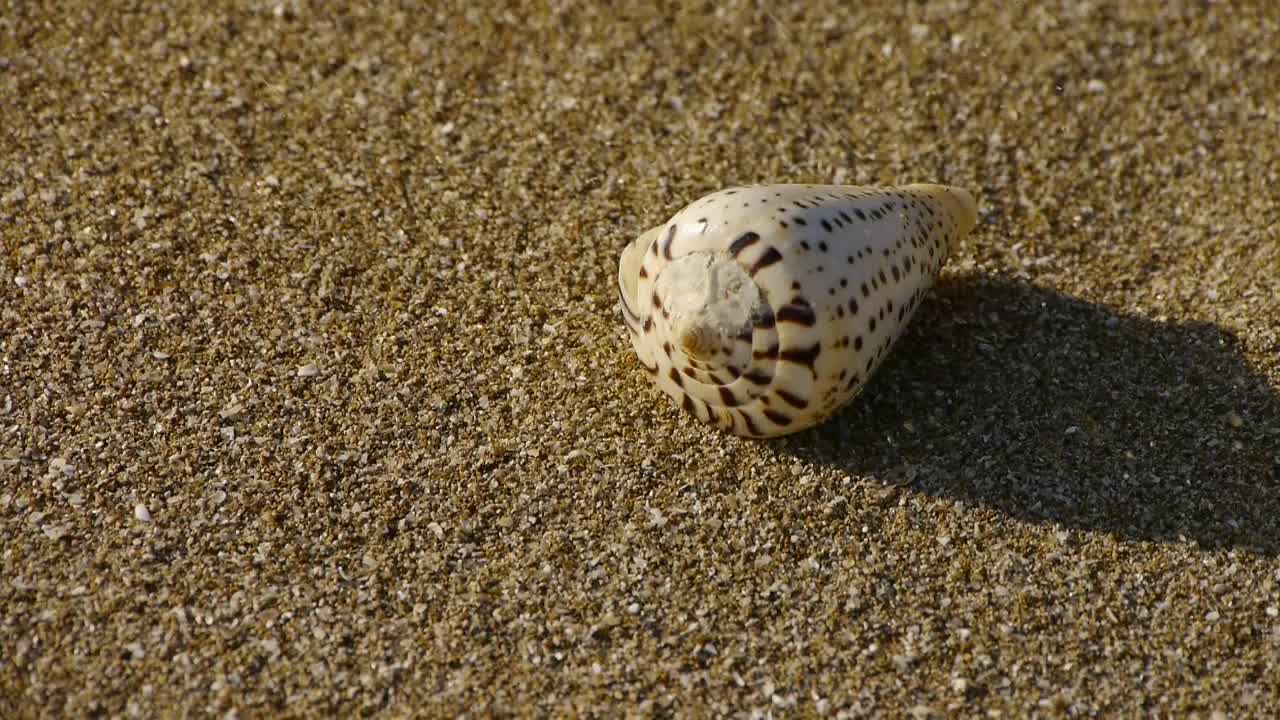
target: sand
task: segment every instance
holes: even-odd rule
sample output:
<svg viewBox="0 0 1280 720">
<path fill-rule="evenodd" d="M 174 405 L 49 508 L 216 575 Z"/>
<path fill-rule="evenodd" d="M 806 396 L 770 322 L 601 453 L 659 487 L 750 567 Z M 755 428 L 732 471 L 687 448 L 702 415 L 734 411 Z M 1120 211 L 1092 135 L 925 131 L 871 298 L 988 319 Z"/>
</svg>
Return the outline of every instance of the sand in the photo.
<svg viewBox="0 0 1280 720">
<path fill-rule="evenodd" d="M 832 717 L 1267 717 L 1280 713 L 1280 208 L 1280 14 L 1271 3 L 797 3 L 788 7 L 732 1 L 641 10 L 566 3 L 341 6 L 330 3 L 16 3 L 0 15 L 0 717 L 527 716 Z M 706 192 L 749 182 L 917 183 L 960 184 L 979 197 L 980 219 L 890 359 L 858 400 L 825 426 L 774 442 L 739 440 L 685 418 L 637 366 L 618 315 L 614 275 L 623 244 Z"/>
</svg>

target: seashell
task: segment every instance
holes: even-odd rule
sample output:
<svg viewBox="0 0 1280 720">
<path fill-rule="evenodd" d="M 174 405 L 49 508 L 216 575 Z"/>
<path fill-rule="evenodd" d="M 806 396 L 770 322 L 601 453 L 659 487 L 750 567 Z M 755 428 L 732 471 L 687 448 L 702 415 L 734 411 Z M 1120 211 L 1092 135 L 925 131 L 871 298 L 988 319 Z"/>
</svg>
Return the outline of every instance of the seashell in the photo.
<svg viewBox="0 0 1280 720">
<path fill-rule="evenodd" d="M 773 437 L 800 431 L 826 420 L 857 396 L 897 341 L 954 247 L 976 224 L 976 204 L 968 191 L 931 183 L 893 187 L 780 184 L 728 188 L 703 197 L 676 213 L 669 221 L 638 236 L 621 254 L 618 279 L 623 317 L 639 361 L 660 388 L 697 419 L 747 437 Z"/>
</svg>

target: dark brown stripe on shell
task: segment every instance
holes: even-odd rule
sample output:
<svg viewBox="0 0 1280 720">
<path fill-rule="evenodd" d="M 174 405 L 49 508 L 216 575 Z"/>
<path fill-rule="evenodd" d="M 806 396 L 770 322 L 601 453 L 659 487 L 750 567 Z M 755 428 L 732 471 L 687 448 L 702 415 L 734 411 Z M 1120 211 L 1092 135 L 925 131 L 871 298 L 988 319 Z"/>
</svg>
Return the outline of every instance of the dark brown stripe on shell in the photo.
<svg viewBox="0 0 1280 720">
<path fill-rule="evenodd" d="M 683 380 L 680 375 L 676 368 L 672 367 L 669 372 L 669 376 L 672 381 L 679 387 L 683 388 Z"/>
<path fill-rule="evenodd" d="M 722 401 L 725 406 L 730 407 L 738 406 L 740 402 L 733 392 L 728 387 L 721 386 L 719 388 L 719 392 Z"/>
<path fill-rule="evenodd" d="M 797 305 L 793 304 L 782 307 L 777 313 L 776 318 L 778 322 L 789 322 L 812 328 L 816 323 L 816 316 L 812 308 L 807 305 Z"/>
<path fill-rule="evenodd" d="M 777 395 L 793 407 L 800 409 L 806 408 L 808 404 L 807 400 L 797 396 L 783 389 L 778 389 L 774 393 Z"/>
<path fill-rule="evenodd" d="M 752 356 L 756 359 L 762 359 L 777 358 L 779 351 L 779 347 L 776 343 L 765 350 L 761 351 L 754 351 Z"/>
<path fill-rule="evenodd" d="M 759 436 L 760 432 L 750 415 L 747 411 L 739 411 L 739 414 L 742 418 L 748 432 L 752 435 Z"/>
<path fill-rule="evenodd" d="M 663 242 L 662 255 L 668 260 L 672 260 L 671 248 L 677 228 L 677 227 L 674 223 L 669 229 Z"/>
<path fill-rule="evenodd" d="M 760 236 L 754 232 L 747 232 L 740 236 L 730 244 L 729 251 L 736 257 L 741 251 L 760 240 Z"/>
<path fill-rule="evenodd" d="M 779 426 L 785 426 L 791 424 L 791 418 L 784 414 L 770 408 L 766 408 L 763 413 L 770 421 Z"/>
<path fill-rule="evenodd" d="M 743 375 L 742 377 L 757 385 L 764 386 L 772 382 L 772 376 L 762 374 L 754 370 Z"/>
<path fill-rule="evenodd" d="M 752 267 L 749 272 L 753 276 L 762 270 L 782 260 L 782 256 L 777 249 L 773 247 L 769 247 L 761 256 Z"/>
<path fill-rule="evenodd" d="M 809 369 L 816 375 L 814 363 L 821 351 L 821 344 L 820 342 L 807 349 L 791 349 L 781 351 L 779 355 L 780 359 L 802 365 Z"/>
</svg>

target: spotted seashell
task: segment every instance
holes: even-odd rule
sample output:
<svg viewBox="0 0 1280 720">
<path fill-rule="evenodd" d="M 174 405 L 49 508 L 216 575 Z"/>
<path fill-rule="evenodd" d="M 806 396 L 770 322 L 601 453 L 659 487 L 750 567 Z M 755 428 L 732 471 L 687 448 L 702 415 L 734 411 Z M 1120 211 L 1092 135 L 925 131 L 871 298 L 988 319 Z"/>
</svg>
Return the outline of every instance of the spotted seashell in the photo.
<svg viewBox="0 0 1280 720">
<path fill-rule="evenodd" d="M 729 188 L 703 197 L 631 242 L 622 252 L 618 278 L 623 317 L 640 362 L 660 388 L 697 419 L 748 437 L 772 437 L 800 431 L 826 420 L 857 395 L 894 345 L 941 269 L 952 247 L 976 225 L 976 204 L 964 189 L 928 184 L 882 187 L 781 184 Z"/>
</svg>

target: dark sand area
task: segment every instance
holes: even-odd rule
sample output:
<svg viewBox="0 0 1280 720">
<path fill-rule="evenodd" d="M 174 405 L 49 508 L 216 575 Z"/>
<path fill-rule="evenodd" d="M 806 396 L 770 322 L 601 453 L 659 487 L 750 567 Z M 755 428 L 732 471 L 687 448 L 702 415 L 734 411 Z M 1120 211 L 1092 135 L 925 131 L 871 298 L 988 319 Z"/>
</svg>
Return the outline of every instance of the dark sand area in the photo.
<svg viewBox="0 0 1280 720">
<path fill-rule="evenodd" d="M 0 11 L 0 717 L 526 716 L 835 717 L 1274 717 L 1280 714 L 1280 27 L 1280 6 L 1270 2 L 846 3 L 525 4 L 210 2 L 7 3 Z M 860 398 L 828 424 L 778 441 L 743 441 L 685 418 L 638 367 L 619 317 L 615 277 L 623 244 L 708 191 L 748 182 L 949 183 L 973 190 L 981 216 L 892 356 Z"/>
</svg>

